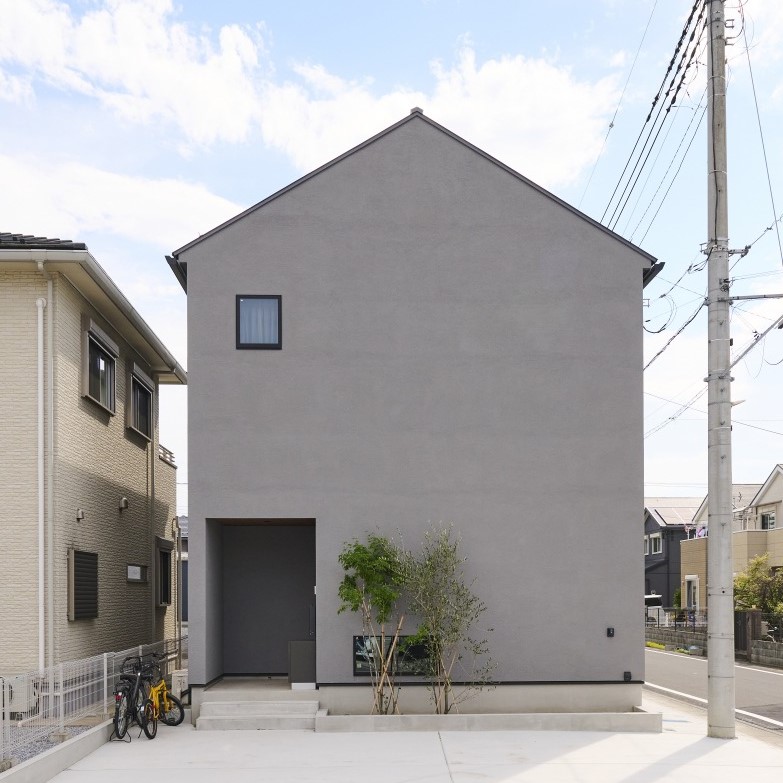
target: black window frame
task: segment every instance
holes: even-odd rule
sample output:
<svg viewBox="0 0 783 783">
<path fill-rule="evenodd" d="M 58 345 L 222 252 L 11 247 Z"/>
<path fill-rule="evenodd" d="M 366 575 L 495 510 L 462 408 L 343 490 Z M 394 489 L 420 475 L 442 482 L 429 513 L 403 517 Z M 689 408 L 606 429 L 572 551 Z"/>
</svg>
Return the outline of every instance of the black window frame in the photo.
<svg viewBox="0 0 783 783">
<path fill-rule="evenodd" d="M 173 553 L 174 545 L 173 541 L 156 536 L 155 557 L 155 607 L 167 607 L 173 605 L 174 595 L 174 582 L 172 574 L 174 562 L 174 557 Z M 163 567 L 164 560 L 168 566 Z"/>
<path fill-rule="evenodd" d="M 154 381 L 134 363 L 130 372 L 128 402 L 127 427 L 146 440 L 151 442 L 154 432 Z M 137 404 L 145 394 L 148 407 L 147 415 L 148 431 L 141 427 L 139 414 L 140 410 Z"/>
<path fill-rule="evenodd" d="M 88 384 L 87 397 L 113 414 L 116 410 L 116 358 L 104 346 L 104 345 L 91 334 L 88 337 Z M 94 389 L 93 379 L 97 376 L 93 375 L 93 363 L 100 359 L 104 360 L 107 370 L 107 399 L 101 399 L 99 382 L 97 392 Z"/>
<path fill-rule="evenodd" d="M 112 415 L 116 414 L 117 386 L 117 376 L 119 352 L 119 346 L 93 320 L 86 316 L 82 316 L 83 336 L 83 369 L 82 396 Z M 108 369 L 107 398 L 103 400 L 100 393 L 100 383 L 96 388 L 92 380 L 100 375 L 92 375 L 93 364 L 101 359 L 105 360 Z"/>
<path fill-rule="evenodd" d="M 282 350 L 282 295 L 246 294 L 236 294 L 235 310 L 236 346 L 237 350 Z M 277 341 L 274 343 L 250 343 L 242 342 L 240 336 L 240 327 L 241 321 L 240 316 L 242 300 L 258 300 L 256 299 L 271 300 L 277 301 Z"/>
</svg>

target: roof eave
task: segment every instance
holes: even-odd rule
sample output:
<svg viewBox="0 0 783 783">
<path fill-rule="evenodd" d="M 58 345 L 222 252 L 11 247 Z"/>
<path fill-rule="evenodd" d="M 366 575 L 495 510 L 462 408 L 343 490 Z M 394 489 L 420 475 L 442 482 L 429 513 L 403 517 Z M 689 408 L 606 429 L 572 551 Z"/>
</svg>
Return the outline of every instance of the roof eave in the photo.
<svg viewBox="0 0 783 783">
<path fill-rule="evenodd" d="M 60 250 L 33 248 L 20 248 L 12 249 L 0 248 L 0 262 L 10 266 L 19 265 L 22 269 L 34 264 L 37 270 L 40 264 L 44 271 L 61 273 L 99 312 L 102 305 L 113 307 L 130 329 L 135 331 L 147 348 L 144 358 L 160 384 L 187 384 L 187 373 L 174 357 L 92 255 L 86 250 Z M 127 338 L 126 329 L 114 325 L 118 332 Z M 114 320 L 108 312 L 102 314 L 110 324 Z M 139 351 L 138 340 L 132 347 Z"/>
<path fill-rule="evenodd" d="M 656 258 L 631 242 L 561 199 L 515 170 L 428 117 L 419 109 L 413 109 L 409 115 L 356 146 L 240 213 L 183 246 L 172 253 L 173 258 L 179 261 L 179 256 L 201 242 L 209 238 L 255 211 L 357 152 L 367 147 L 407 123 L 417 119 L 422 120 L 475 152 L 550 199 L 642 256 L 648 266 L 644 270 L 644 285 L 651 281 L 663 266 Z"/>
</svg>

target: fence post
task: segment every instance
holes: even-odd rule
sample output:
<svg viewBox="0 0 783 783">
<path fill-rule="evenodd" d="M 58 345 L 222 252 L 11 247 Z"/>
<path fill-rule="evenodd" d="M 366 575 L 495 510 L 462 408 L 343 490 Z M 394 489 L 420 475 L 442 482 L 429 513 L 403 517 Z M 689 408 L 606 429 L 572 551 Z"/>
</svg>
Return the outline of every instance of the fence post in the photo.
<svg viewBox="0 0 783 783">
<path fill-rule="evenodd" d="M 10 730 L 8 723 L 8 716 L 6 704 L 10 704 L 10 699 L 6 682 L 4 678 L 0 677 L 0 699 L 2 703 L 0 705 L 0 773 L 11 767 L 10 760 L 10 744 L 9 740 Z"/>
<path fill-rule="evenodd" d="M 64 732 L 65 702 L 64 668 L 63 663 L 60 663 L 58 667 L 59 671 L 59 679 L 60 683 L 59 692 L 59 720 L 58 727 L 60 732 Z"/>
<path fill-rule="evenodd" d="M 108 708 L 108 653 L 103 653 L 103 671 L 104 693 L 104 710 L 103 708 L 104 715 L 108 713 L 109 709 Z"/>
<path fill-rule="evenodd" d="M 752 656 L 753 641 L 761 638 L 761 612 L 754 607 L 747 612 L 747 643 L 748 647 L 747 656 L 748 663 L 753 663 L 753 654 Z"/>
</svg>

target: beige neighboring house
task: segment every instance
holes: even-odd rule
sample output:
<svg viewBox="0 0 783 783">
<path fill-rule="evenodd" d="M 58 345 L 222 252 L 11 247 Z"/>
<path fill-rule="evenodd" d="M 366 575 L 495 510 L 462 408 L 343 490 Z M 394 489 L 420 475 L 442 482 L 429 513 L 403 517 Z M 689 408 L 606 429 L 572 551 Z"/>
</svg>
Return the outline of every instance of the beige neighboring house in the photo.
<svg viewBox="0 0 783 783">
<path fill-rule="evenodd" d="M 0 232 L 0 523 L 3 543 L 0 570 L 0 674 L 16 673 L 172 636 L 176 625 L 176 575 L 172 520 L 176 514 L 176 468 L 172 454 L 160 445 L 158 435 L 158 385 L 187 383 L 185 372 L 82 243 Z"/>
<path fill-rule="evenodd" d="M 777 464 L 764 484 L 734 484 L 732 494 L 733 502 L 732 543 L 733 573 L 737 575 L 745 570 L 750 560 L 766 552 L 770 553 L 770 568 L 783 567 L 783 465 Z M 681 543 L 681 574 L 683 599 L 690 608 L 707 609 L 707 540 L 708 526 L 707 500 L 706 496 L 694 517 L 692 525 L 693 537 Z"/>
</svg>

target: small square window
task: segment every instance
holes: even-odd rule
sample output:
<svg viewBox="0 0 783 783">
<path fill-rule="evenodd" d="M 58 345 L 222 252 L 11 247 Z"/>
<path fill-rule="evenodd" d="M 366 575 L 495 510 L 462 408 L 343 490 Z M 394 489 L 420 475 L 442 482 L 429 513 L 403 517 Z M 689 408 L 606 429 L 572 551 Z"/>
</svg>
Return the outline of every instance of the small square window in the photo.
<svg viewBox="0 0 783 783">
<path fill-rule="evenodd" d="M 281 309 L 281 295 L 236 295 L 236 348 L 241 349 L 281 349 L 282 318 Z"/>
</svg>

